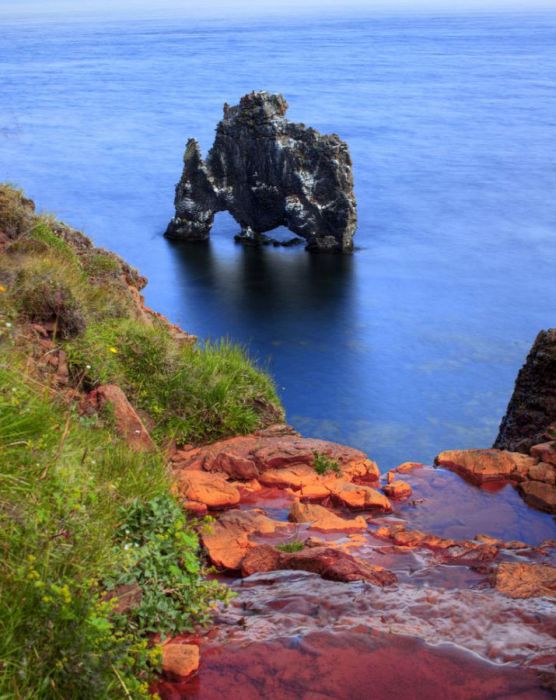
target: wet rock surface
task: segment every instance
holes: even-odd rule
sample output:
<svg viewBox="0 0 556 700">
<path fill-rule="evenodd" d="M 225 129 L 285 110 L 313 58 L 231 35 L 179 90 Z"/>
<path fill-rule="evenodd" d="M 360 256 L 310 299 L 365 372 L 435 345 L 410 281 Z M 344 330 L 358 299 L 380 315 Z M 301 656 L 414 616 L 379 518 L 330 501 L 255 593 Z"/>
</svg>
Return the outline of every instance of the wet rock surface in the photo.
<svg viewBox="0 0 556 700">
<path fill-rule="evenodd" d="M 174 643 L 170 642 L 162 647 L 162 671 L 170 679 L 174 678 L 181 679 L 189 677 L 199 668 L 200 658 L 199 649 L 198 645 L 190 644 Z"/>
<path fill-rule="evenodd" d="M 530 450 L 530 455 L 498 449 L 480 450 L 455 450 L 442 452 L 435 458 L 435 463 L 457 472 L 467 479 L 478 484 L 511 482 L 519 483 L 519 491 L 530 506 L 549 512 L 556 513 L 556 443 L 549 442 L 534 446 Z"/>
<path fill-rule="evenodd" d="M 190 138 L 185 149 L 183 174 L 176 188 L 175 214 L 166 231 L 166 236 L 192 241 L 202 241 L 208 238 L 216 211 L 228 210 L 241 227 L 240 241 L 253 244 L 280 243 L 263 235 L 281 225 L 305 239 L 308 250 L 345 252 L 351 250 L 356 226 L 356 211 L 351 162 L 347 145 L 336 135 L 323 135 L 311 128 L 288 121 L 285 117 L 288 104 L 282 95 L 263 92 L 253 92 L 244 96 L 236 106 L 224 105 L 224 116 L 217 126 L 215 141 L 207 157 L 203 160 L 198 142 Z M 297 238 L 288 243 L 295 245 Z"/>
<path fill-rule="evenodd" d="M 529 564 L 505 562 L 499 565 L 496 572 L 495 583 L 496 588 L 505 595 L 514 598 L 526 598 L 542 596 L 556 598 L 556 567 L 543 564 Z"/>
<path fill-rule="evenodd" d="M 345 532 L 364 531 L 368 528 L 365 519 L 361 516 L 354 518 L 344 518 L 339 516 L 332 511 L 319 505 L 302 503 L 296 499 L 293 504 L 290 511 L 289 518 L 292 522 L 303 523 L 309 523 L 311 529 L 318 530 L 325 532 L 338 531 Z"/>
<path fill-rule="evenodd" d="M 236 595 L 229 607 L 220 611 L 214 629 L 201 641 L 202 660 L 198 676 L 189 681 L 162 684 L 162 698 L 211 698 L 216 687 L 241 698 L 367 698 L 371 687 L 375 698 L 391 697 L 393 687 L 402 700 L 420 697 L 549 698 L 541 683 L 551 683 L 556 655 L 556 616 L 553 605 L 556 546 L 552 516 L 529 507 L 516 489 L 532 483 L 552 484 L 534 480 L 551 472 L 551 446 L 542 446 L 531 456 L 488 450 L 443 453 L 450 470 L 407 462 L 380 478 L 376 465 L 358 450 L 302 437 L 278 425 L 260 433 L 174 453 L 172 462 L 177 480 L 193 475 L 222 481 L 239 493 L 239 503 L 216 515 L 216 521 L 202 537 L 209 558 L 225 575 Z M 404 496 L 390 499 L 380 491 L 402 482 Z M 408 650 L 429 667 L 415 666 L 406 679 Z M 332 663 L 334 671 L 306 674 L 306 668 L 325 668 Z M 323 464 L 333 465 L 324 474 L 315 471 Z M 356 652 L 358 672 L 350 663 Z M 325 454 L 331 462 L 314 457 Z"/>
</svg>

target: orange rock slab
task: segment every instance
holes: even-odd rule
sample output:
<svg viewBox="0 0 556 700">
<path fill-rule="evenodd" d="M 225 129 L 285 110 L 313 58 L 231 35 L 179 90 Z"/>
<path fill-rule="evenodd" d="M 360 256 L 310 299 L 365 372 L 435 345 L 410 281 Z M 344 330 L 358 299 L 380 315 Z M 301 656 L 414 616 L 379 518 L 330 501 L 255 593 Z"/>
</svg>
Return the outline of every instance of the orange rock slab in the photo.
<svg viewBox="0 0 556 700">
<path fill-rule="evenodd" d="M 495 587 L 501 593 L 512 598 L 524 598 L 544 596 L 556 598 L 556 567 L 544 564 L 503 562 L 498 566 L 495 577 Z"/>
<path fill-rule="evenodd" d="M 221 569 L 238 570 L 242 561 L 251 545 L 249 538 L 250 534 L 273 534 L 277 528 L 287 526 L 286 524 L 275 521 L 269 518 L 260 510 L 254 510 L 246 511 L 234 510 L 228 511 L 221 515 L 218 521 L 211 526 L 209 531 L 202 534 L 202 541 L 213 564 Z"/>
<path fill-rule="evenodd" d="M 256 478 L 270 470 L 280 470 L 290 467 L 304 465 L 312 468 L 314 464 L 315 454 L 325 454 L 337 463 L 341 471 L 349 478 L 359 477 L 375 481 L 379 476 L 378 466 L 362 452 L 353 448 L 326 441 L 302 437 L 281 425 L 254 434 L 229 438 L 203 447 L 177 451 L 172 458 L 175 467 L 200 468 L 206 471 L 224 473 L 234 479 L 245 480 Z"/>
<path fill-rule="evenodd" d="M 339 516 L 330 510 L 319 505 L 313 504 L 301 503 L 295 500 L 290 511 L 289 518 L 292 522 L 301 523 L 309 523 L 310 528 L 324 532 L 332 532 L 337 531 L 344 532 L 365 531 L 367 528 L 367 524 L 364 518 L 359 516 L 354 519 L 347 519 Z"/>
<path fill-rule="evenodd" d="M 198 670 L 200 663 L 200 658 L 199 647 L 194 644 L 185 644 L 169 642 L 162 647 L 162 670 L 165 675 L 173 679 L 183 679 L 188 677 Z"/>
<path fill-rule="evenodd" d="M 364 510 L 368 509 L 386 512 L 391 512 L 392 508 L 391 504 L 387 497 L 375 489 L 365 485 L 355 484 L 339 479 L 329 483 L 328 488 L 332 496 L 338 501 L 351 509 Z"/>
<path fill-rule="evenodd" d="M 194 501 L 205 505 L 210 509 L 220 509 L 237 505 L 240 500 L 239 490 L 219 474 L 210 474 L 197 470 L 175 470 L 174 475 L 174 489 L 180 497 L 187 501 Z"/>
<path fill-rule="evenodd" d="M 399 480 L 394 480 L 384 486 L 383 490 L 386 495 L 391 498 L 398 499 L 406 498 L 412 495 L 412 489 L 410 485 L 406 482 L 398 479 Z"/>
<path fill-rule="evenodd" d="M 474 449 L 470 450 L 453 450 L 441 452 L 435 459 L 435 463 L 458 473 L 472 481 L 479 484 L 491 481 L 506 480 L 512 479 L 519 481 L 525 478 L 530 468 L 537 463 L 538 459 L 519 453 L 493 449 Z"/>
</svg>

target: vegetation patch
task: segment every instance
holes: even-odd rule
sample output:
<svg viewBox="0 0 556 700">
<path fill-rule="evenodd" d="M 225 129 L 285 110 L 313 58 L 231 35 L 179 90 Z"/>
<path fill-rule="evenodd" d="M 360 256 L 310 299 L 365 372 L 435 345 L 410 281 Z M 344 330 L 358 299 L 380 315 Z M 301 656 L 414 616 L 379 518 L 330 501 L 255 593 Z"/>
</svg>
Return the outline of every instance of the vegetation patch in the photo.
<svg viewBox="0 0 556 700">
<path fill-rule="evenodd" d="M 205 624 L 217 600 L 227 600 L 227 588 L 205 578 L 195 528 L 169 493 L 169 483 L 162 455 L 131 452 L 95 418 L 81 418 L 76 411 L 27 380 L 22 366 L 14 368 L 5 354 L 0 361 L 0 592 L 0 697 L 67 698 L 148 697 L 148 685 L 159 665 L 159 652 L 148 643 L 151 631 L 169 635 Z M 133 584 L 139 592 L 139 606 L 120 609 L 118 591 L 127 584 Z"/>
<path fill-rule="evenodd" d="M 304 542 L 300 540 L 291 540 L 291 541 L 280 544 L 275 547 L 282 552 L 291 553 L 298 552 L 304 549 Z"/>
<path fill-rule="evenodd" d="M 171 441 L 201 441 L 251 431 L 283 416 L 271 379 L 253 366 L 243 350 L 227 342 L 195 347 L 179 342 L 165 322 L 144 310 L 137 292 L 145 280 L 117 256 L 94 248 L 86 237 L 49 217 L 36 215 L 32 202 L 8 185 L 0 185 L 0 698 L 28 698 L 48 700 L 149 697 L 149 686 L 160 664 L 160 651 L 150 643 L 153 633 L 168 636 L 206 624 L 215 606 L 228 598 L 227 588 L 207 579 L 197 533 L 204 523 L 186 516 L 171 492 L 164 452 L 134 453 L 116 434 L 109 410 L 87 417 L 78 408 L 87 391 L 105 383 L 118 383 L 141 414 L 161 448 Z"/>
<path fill-rule="evenodd" d="M 315 451 L 313 454 L 314 457 L 313 462 L 313 466 L 316 472 L 320 475 L 324 475 L 330 473 L 341 474 L 341 470 L 339 462 L 325 453 L 320 453 Z"/>
<path fill-rule="evenodd" d="M 253 366 L 246 353 L 241 348 L 226 341 L 208 343 L 203 347 L 177 344 L 161 324 L 146 325 L 138 321 L 123 319 L 103 322 L 89 326 L 81 336 L 66 346 L 71 367 L 75 376 L 82 376 L 86 385 L 92 388 L 100 384 L 115 383 L 121 386 L 131 400 L 150 415 L 154 424 L 153 436 L 160 441 L 174 439 L 180 444 L 191 442 L 205 442 L 227 436 L 248 433 L 262 426 L 269 412 L 275 421 L 283 418 L 272 380 Z"/>
</svg>

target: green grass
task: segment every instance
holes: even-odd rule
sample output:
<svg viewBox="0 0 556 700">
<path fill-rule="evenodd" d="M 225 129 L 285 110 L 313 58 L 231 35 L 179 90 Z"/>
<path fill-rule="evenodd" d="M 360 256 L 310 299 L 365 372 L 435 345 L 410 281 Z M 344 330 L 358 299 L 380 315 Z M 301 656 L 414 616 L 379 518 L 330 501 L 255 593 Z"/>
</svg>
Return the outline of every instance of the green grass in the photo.
<svg viewBox="0 0 556 700">
<path fill-rule="evenodd" d="M 162 442 L 173 439 L 179 444 L 191 442 L 204 442 L 226 436 L 251 432 L 271 420 L 276 421 L 283 418 L 271 379 L 255 368 L 244 351 L 237 346 L 225 341 L 204 346 L 176 345 L 164 327 L 156 325 L 148 326 L 138 321 L 124 319 L 103 322 L 89 326 L 83 334 L 66 346 L 71 367 L 75 376 L 82 376 L 86 385 L 91 387 L 105 383 L 115 383 L 121 386 L 133 402 L 149 414 L 153 423 L 153 436 Z"/>
<path fill-rule="evenodd" d="M 147 644 L 148 632 L 172 634 L 206 623 L 214 601 L 227 598 L 223 588 L 203 578 L 197 534 L 169 493 L 169 481 L 163 458 L 158 454 L 133 453 L 95 419 L 85 419 L 26 379 L 22 367 L 9 368 L 5 355 L 0 362 L 0 619 L 0 698 L 53 698 L 148 697 L 147 684 L 157 667 L 158 653 Z M 125 615 L 115 615 L 104 593 L 126 583 L 135 583 L 142 591 L 141 606 Z"/>
<path fill-rule="evenodd" d="M 316 472 L 321 476 L 330 473 L 340 474 L 341 472 L 340 466 L 337 460 L 324 453 L 315 452 L 313 454 L 313 466 Z"/>
<path fill-rule="evenodd" d="M 20 191 L 0 184 L 0 230 L 8 237 L 0 256 L 0 700 L 31 698 L 50 700 L 148 697 L 148 685 L 159 664 L 159 652 L 148 643 L 150 633 L 174 634 L 206 623 L 216 602 L 227 597 L 226 589 L 205 578 L 197 534 L 200 521 L 189 522 L 172 495 L 163 449 L 171 442 L 201 442 L 250 431 L 284 418 L 271 378 L 253 366 L 243 349 L 225 341 L 200 347 L 181 344 L 162 321 L 150 316 L 137 304 L 137 291 L 144 282 L 137 272 L 108 252 L 95 249 L 86 238 L 50 217 L 38 216 Z M 79 414 L 77 397 L 103 383 L 118 383 L 142 414 L 161 451 L 147 454 L 131 452 L 115 433 L 110 412 L 86 417 Z M 61 388 L 37 360 L 58 349 L 66 351 L 70 368 L 70 385 Z M 116 611 L 108 597 L 124 584 L 140 588 L 140 601 L 129 611 Z M 32 322 L 54 327 L 54 349 L 42 349 Z"/>
<path fill-rule="evenodd" d="M 138 306 L 129 284 L 141 285 L 139 274 L 108 251 L 94 248 L 82 235 L 69 229 L 51 217 L 31 215 L 22 194 L 5 185 L 0 185 L 0 228 L 9 224 L 18 233 L 0 258 L 0 283 L 5 291 L 0 294 L 0 314 L 10 322 L 54 325 L 56 339 L 68 353 L 73 381 L 90 390 L 103 383 L 119 384 L 131 401 L 142 410 L 156 441 L 162 446 L 173 439 L 179 444 L 205 442 L 237 434 L 244 434 L 284 419 L 284 415 L 271 378 L 256 367 L 243 349 L 227 341 L 191 346 L 176 340 L 162 321 L 147 316 Z"/>
<path fill-rule="evenodd" d="M 298 552 L 304 549 L 304 543 L 300 540 L 293 540 L 288 542 L 280 544 L 275 547 L 282 552 L 291 553 Z"/>
</svg>

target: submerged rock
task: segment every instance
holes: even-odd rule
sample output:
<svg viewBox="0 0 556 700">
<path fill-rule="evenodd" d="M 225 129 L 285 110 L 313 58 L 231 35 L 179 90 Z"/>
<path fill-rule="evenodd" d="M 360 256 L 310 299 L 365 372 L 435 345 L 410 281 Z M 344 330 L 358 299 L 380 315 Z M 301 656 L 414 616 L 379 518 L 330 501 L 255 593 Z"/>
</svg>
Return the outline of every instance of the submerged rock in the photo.
<svg viewBox="0 0 556 700">
<path fill-rule="evenodd" d="M 546 438 L 556 437 L 550 433 L 556 430 L 556 327 L 539 333 L 516 380 L 514 391 L 499 430 L 494 447 L 527 453 L 533 445 L 544 442 Z"/>
<path fill-rule="evenodd" d="M 544 511 L 552 513 L 556 513 L 556 486 L 545 482 L 530 480 L 519 485 L 519 490 L 526 502 L 531 506 Z"/>
<path fill-rule="evenodd" d="M 305 239 L 309 250 L 346 252 L 351 250 L 356 226 L 356 208 L 350 155 L 346 144 L 336 135 L 324 135 L 304 125 L 290 122 L 284 117 L 288 104 L 282 95 L 263 92 L 253 92 L 241 98 L 239 105 L 233 106 L 224 105 L 224 116 L 217 126 L 215 140 L 206 160 L 202 158 L 199 145 L 195 139 L 188 140 L 184 156 L 184 169 L 175 194 L 175 214 L 165 233 L 169 237 L 192 241 L 207 240 L 216 212 L 227 210 L 241 226 L 240 240 L 252 243 L 273 242 L 262 234 L 283 225 Z"/>
<path fill-rule="evenodd" d="M 509 597 L 516 598 L 525 598 L 541 596 L 556 597 L 556 567 L 543 564 L 529 564 L 504 562 L 498 566 L 495 577 L 495 586 L 498 591 Z"/>
<path fill-rule="evenodd" d="M 482 450 L 478 449 L 444 451 L 435 458 L 435 463 L 454 471 L 473 483 L 480 484 L 509 481 L 517 482 L 519 491 L 530 506 L 548 512 L 556 512 L 556 466 L 548 461 L 539 462 L 537 458 L 541 457 L 546 460 L 554 460 L 554 453 L 552 443 L 533 446 L 530 457 L 521 453 L 494 449 Z"/>
</svg>

